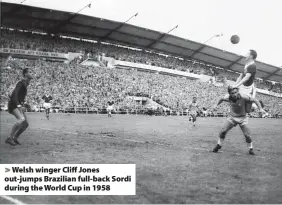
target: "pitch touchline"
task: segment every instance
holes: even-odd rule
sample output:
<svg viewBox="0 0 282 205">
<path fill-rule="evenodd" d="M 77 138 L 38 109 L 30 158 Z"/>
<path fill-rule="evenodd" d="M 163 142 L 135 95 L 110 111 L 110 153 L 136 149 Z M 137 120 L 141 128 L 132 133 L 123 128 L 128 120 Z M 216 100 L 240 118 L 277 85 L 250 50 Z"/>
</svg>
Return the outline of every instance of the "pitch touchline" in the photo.
<svg viewBox="0 0 282 205">
<path fill-rule="evenodd" d="M 44 130 L 58 132 L 69 134 L 76 135 L 80 134 L 78 133 L 72 132 L 68 132 L 60 130 L 44 128 L 39 128 L 40 130 Z M 198 151 L 211 151 L 207 149 L 197 148 L 186 147 L 182 147 L 175 145 L 171 145 L 173 147 L 181 149 L 200 150 Z M 118 138 L 125 141 L 127 141 L 139 143 L 146 144 L 146 142 L 139 140 L 130 139 L 124 138 Z M 162 144 L 164 143 L 153 142 L 153 144 L 161 146 L 170 146 L 170 145 Z M 261 156 L 257 156 L 256 155 L 253 157 L 264 159 L 268 159 L 265 157 Z M 235 153 L 235 155 L 239 156 L 243 156 L 241 154 L 237 153 Z M 12 125 L 14 124 L 8 123 L 4 123 L 8 125 Z M 94 135 L 99 135 L 104 133 L 97 133 Z M 102 136 L 105 137 L 112 138 L 113 140 L 113 137 L 107 136 Z"/>
</svg>

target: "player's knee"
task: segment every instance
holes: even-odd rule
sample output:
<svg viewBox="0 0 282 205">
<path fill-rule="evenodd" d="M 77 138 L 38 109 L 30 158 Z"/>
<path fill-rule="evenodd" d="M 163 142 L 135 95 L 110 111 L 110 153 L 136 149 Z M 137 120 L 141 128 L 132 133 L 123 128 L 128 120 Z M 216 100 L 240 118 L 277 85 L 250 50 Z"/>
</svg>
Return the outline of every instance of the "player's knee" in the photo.
<svg viewBox="0 0 282 205">
<path fill-rule="evenodd" d="M 23 120 L 21 120 L 20 123 L 22 126 L 22 127 L 27 128 L 29 125 L 28 121 L 25 119 Z"/>
<path fill-rule="evenodd" d="M 27 120 L 23 117 L 25 116 L 20 116 L 18 119 L 18 123 L 23 124 L 25 124 L 23 123 Z"/>
<path fill-rule="evenodd" d="M 26 119 L 25 121 L 25 127 L 27 128 L 29 125 L 28 121 Z"/>
</svg>

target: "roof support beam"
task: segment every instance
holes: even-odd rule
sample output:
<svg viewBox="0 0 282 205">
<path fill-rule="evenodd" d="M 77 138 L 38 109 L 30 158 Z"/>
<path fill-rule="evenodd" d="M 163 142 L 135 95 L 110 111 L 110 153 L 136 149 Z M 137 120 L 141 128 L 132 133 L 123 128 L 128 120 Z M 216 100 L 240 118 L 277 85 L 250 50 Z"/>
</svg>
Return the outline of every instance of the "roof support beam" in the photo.
<svg viewBox="0 0 282 205">
<path fill-rule="evenodd" d="M 192 57 L 206 47 L 206 43 L 210 41 L 211 40 L 216 37 L 220 37 L 224 35 L 222 34 L 217 34 L 215 35 L 214 35 L 204 42 L 202 46 L 200 48 L 193 52 L 191 56 L 189 57 L 194 58 Z"/>
<path fill-rule="evenodd" d="M 279 67 L 278 69 L 269 75 L 265 77 L 264 76 L 264 80 L 268 80 L 270 77 L 274 75 L 281 70 Z"/>
<path fill-rule="evenodd" d="M 204 45 L 202 46 L 198 49 L 193 52 L 191 56 L 188 57 L 193 58 L 195 55 L 196 54 L 198 53 L 206 47 L 206 45 Z"/>
<path fill-rule="evenodd" d="M 72 14 L 71 15 L 69 18 L 63 21 L 62 21 L 55 26 L 49 31 L 48 32 L 55 34 L 57 34 L 59 32 L 60 28 L 64 27 L 64 26 L 77 16 L 79 13 L 80 12 L 86 8 L 87 7 L 91 8 L 89 7 L 91 7 L 91 3 L 89 4 L 88 4 L 78 11 L 76 13 Z"/>
<path fill-rule="evenodd" d="M 137 16 L 139 14 L 137 13 L 135 14 L 129 18 L 129 19 L 124 22 L 120 23 L 117 27 L 111 30 L 105 35 L 98 40 L 100 41 L 101 40 L 105 40 L 106 39 L 113 33 L 121 28 L 129 21 L 133 18 Z"/>
<path fill-rule="evenodd" d="M 243 57 L 244 56 L 240 56 L 237 60 L 233 62 L 225 68 L 229 69 L 234 65 L 240 61 Z M 232 69 L 231 68 L 231 70 L 232 70 Z"/>
<path fill-rule="evenodd" d="M 161 34 L 158 38 L 153 41 L 151 41 L 153 42 L 149 44 L 146 48 L 149 49 L 155 44 L 165 37 L 165 36 L 175 29 L 179 27 L 178 26 L 177 24 L 176 26 L 166 33 Z"/>
</svg>

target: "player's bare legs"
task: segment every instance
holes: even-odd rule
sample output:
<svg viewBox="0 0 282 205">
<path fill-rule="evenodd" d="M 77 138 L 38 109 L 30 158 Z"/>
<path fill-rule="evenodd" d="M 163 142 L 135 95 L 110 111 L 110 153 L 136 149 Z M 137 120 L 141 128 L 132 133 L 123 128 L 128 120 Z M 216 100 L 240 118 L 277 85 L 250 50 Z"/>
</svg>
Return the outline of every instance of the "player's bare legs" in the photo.
<svg viewBox="0 0 282 205">
<path fill-rule="evenodd" d="M 19 136 L 28 128 L 29 124 L 27 118 L 27 117 L 24 112 L 22 113 L 25 119 L 25 121 L 23 123 L 22 127 L 19 129 L 17 131 L 14 136 L 14 140 L 17 144 L 21 145 L 20 144 L 18 141 Z"/>
<path fill-rule="evenodd" d="M 246 125 L 241 125 L 240 127 L 245 137 L 247 145 L 248 145 L 249 149 L 249 153 L 250 155 L 254 155 L 253 146 L 251 137 L 251 133 L 249 127 Z"/>
<path fill-rule="evenodd" d="M 258 110 L 258 108 L 256 104 L 251 102 L 246 102 L 246 107 L 245 105 L 246 113 L 248 113 L 248 114 L 257 110 Z M 256 89 L 257 88 L 253 87 L 253 92 L 252 90 L 251 97 L 254 98 L 255 98 L 256 94 Z M 261 102 L 260 103 L 262 108 L 264 107 L 262 105 Z"/>
<path fill-rule="evenodd" d="M 215 151 L 215 153 L 219 151 L 221 149 L 222 145 L 223 142 L 226 136 L 226 134 L 235 126 L 232 123 L 227 120 L 226 120 L 219 134 L 218 142 L 216 146 L 213 150 L 214 153 Z"/>
<path fill-rule="evenodd" d="M 12 114 L 16 117 L 18 121 L 12 128 L 11 134 L 10 135 L 6 140 L 5 142 L 10 145 L 14 146 L 19 143 L 17 143 L 17 138 L 15 141 L 15 136 L 18 131 L 20 131 L 20 132 L 20 134 L 18 136 L 24 131 L 21 131 L 19 130 L 22 130 L 26 125 L 25 126 L 26 122 L 25 117 L 23 113 L 23 112 L 20 111 L 21 108 L 17 108 L 15 109 L 10 113 Z M 23 129 L 25 130 L 27 128 Z"/>
</svg>

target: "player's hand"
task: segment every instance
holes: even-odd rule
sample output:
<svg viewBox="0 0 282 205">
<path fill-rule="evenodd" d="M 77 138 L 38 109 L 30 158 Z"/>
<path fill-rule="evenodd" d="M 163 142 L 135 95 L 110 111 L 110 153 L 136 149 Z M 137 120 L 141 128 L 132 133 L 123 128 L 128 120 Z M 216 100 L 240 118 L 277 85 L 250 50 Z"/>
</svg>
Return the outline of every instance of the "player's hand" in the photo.
<svg viewBox="0 0 282 205">
<path fill-rule="evenodd" d="M 20 105 L 17 106 L 20 112 L 22 113 L 26 111 L 26 108 Z"/>
<path fill-rule="evenodd" d="M 27 111 L 27 108 L 24 106 L 20 108 L 22 112 L 23 113 Z"/>
</svg>

